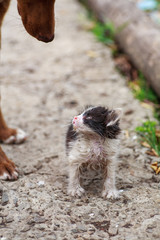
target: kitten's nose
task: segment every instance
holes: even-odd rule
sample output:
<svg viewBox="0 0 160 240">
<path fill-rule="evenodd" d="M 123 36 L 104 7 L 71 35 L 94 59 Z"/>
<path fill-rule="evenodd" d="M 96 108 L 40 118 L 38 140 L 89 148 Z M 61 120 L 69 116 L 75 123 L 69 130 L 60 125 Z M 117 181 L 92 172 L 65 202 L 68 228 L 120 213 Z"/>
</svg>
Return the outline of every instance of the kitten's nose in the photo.
<svg viewBox="0 0 160 240">
<path fill-rule="evenodd" d="M 75 124 L 75 120 L 79 119 L 77 117 L 76 115 L 73 120 L 73 124 Z"/>
</svg>

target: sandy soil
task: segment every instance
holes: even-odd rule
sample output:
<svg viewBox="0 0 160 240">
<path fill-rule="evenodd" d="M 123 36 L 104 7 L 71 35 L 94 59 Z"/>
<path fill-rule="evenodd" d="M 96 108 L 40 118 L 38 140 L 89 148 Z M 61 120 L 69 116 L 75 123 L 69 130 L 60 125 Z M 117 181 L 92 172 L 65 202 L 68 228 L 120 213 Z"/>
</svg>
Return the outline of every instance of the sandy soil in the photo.
<svg viewBox="0 0 160 240">
<path fill-rule="evenodd" d="M 0 240 L 20 240 L 29 239 L 50 240 L 54 239 L 63 240 L 81 239 L 104 240 L 135 240 L 139 239 L 148 240 L 159 239 L 160 233 L 160 188 L 159 181 L 160 177 L 155 175 L 150 168 L 150 163 L 155 160 L 145 154 L 146 150 L 141 148 L 137 142 L 133 129 L 149 116 L 152 117 L 151 112 L 141 106 L 139 102 L 133 98 L 132 94 L 126 85 L 125 79 L 116 72 L 110 50 L 97 42 L 92 34 L 86 31 L 87 21 L 82 7 L 74 0 L 63 0 L 57 1 L 56 10 L 56 38 L 53 43 L 45 44 L 37 41 L 29 36 L 24 30 L 19 19 L 14 0 L 5 20 L 3 31 L 3 43 L 1 59 L 0 75 L 3 109 L 7 122 L 12 126 L 19 126 L 29 134 L 28 140 L 23 145 L 3 145 L 3 148 L 10 158 L 14 160 L 20 171 L 20 178 L 16 182 L 0 182 Z M 69 197 L 66 192 L 67 181 L 64 140 L 67 126 L 71 118 L 87 104 L 100 105 L 111 107 L 122 107 L 124 112 L 122 120 L 122 128 L 129 131 L 129 138 L 124 133 L 122 141 L 117 172 L 117 188 L 122 191 L 119 200 L 108 200 L 102 199 L 98 190 L 101 181 L 96 180 L 88 188 L 87 195 L 79 199 Z"/>
</svg>

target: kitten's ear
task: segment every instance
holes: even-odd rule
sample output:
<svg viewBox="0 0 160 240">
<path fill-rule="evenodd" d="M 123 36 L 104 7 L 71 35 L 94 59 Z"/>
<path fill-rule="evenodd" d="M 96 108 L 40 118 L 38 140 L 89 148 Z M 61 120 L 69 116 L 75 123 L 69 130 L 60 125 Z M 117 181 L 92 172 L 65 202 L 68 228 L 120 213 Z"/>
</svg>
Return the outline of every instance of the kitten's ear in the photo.
<svg viewBox="0 0 160 240">
<path fill-rule="evenodd" d="M 123 112 L 122 108 L 116 108 L 114 109 L 115 113 L 119 116 L 119 120 L 122 116 L 123 114 Z"/>
<path fill-rule="evenodd" d="M 106 120 L 106 126 L 108 127 L 109 126 L 113 126 L 118 120 L 119 122 L 119 120 L 121 117 L 123 113 L 122 109 L 121 108 L 117 108 L 109 112 Z"/>
</svg>

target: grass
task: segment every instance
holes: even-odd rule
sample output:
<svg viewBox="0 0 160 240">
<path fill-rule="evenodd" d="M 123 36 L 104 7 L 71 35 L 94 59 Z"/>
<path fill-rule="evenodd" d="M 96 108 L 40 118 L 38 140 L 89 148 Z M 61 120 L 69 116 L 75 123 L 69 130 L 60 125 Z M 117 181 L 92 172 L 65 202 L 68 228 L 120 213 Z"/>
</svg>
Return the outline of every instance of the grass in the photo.
<svg viewBox="0 0 160 240">
<path fill-rule="evenodd" d="M 90 14 L 89 16 L 92 22 L 94 23 L 92 28 L 91 31 L 95 36 L 97 39 L 97 40 L 110 47 L 111 48 L 113 57 L 117 56 L 118 54 L 118 47 L 116 43 L 115 36 L 125 28 L 128 24 L 128 23 L 123 24 L 117 28 L 115 28 L 114 24 L 110 21 L 109 21 L 105 23 L 98 21 L 97 21 L 93 15 L 94 14 L 88 13 Z"/>
<path fill-rule="evenodd" d="M 154 116 L 159 122 L 159 126 L 160 124 L 160 105 L 155 105 L 154 110 Z"/>
<path fill-rule="evenodd" d="M 142 143 L 142 145 L 149 147 L 151 150 L 153 155 L 156 156 L 160 156 L 160 130 L 157 129 L 157 123 L 153 121 L 148 120 L 141 125 L 143 126 L 138 126 L 136 129 L 136 131 L 140 137 L 140 139 Z"/>
<path fill-rule="evenodd" d="M 148 104 L 152 104 L 154 111 L 153 109 L 154 116 L 159 122 L 160 124 L 160 109 L 159 100 L 157 96 L 147 83 L 147 82 L 142 74 L 140 72 L 139 77 L 136 81 L 132 82 L 130 82 L 130 86 L 132 89 L 134 95 L 139 101 L 143 102 L 148 101 Z M 143 126 L 138 126 L 135 130 L 140 137 L 140 141 L 143 143 L 146 142 L 151 151 L 147 152 L 150 154 L 154 156 L 160 156 L 160 132 L 158 129 L 160 125 L 157 123 L 153 121 L 148 120 L 141 125 Z M 143 144 L 142 144 L 143 146 L 145 145 Z"/>
<path fill-rule="evenodd" d="M 98 41 L 99 41 L 105 44 L 110 46 L 114 44 L 115 42 L 115 35 L 116 31 L 114 26 L 112 22 L 108 22 L 104 24 L 100 22 L 98 22 L 96 21 L 92 29 L 91 30 L 96 37 Z"/>
<path fill-rule="evenodd" d="M 159 99 L 158 98 L 153 89 L 150 87 L 142 73 L 139 73 L 138 76 L 137 80 L 135 81 L 130 82 L 129 85 L 130 86 L 132 90 L 134 95 L 138 100 L 143 101 L 147 100 L 156 104 L 158 104 Z"/>
</svg>

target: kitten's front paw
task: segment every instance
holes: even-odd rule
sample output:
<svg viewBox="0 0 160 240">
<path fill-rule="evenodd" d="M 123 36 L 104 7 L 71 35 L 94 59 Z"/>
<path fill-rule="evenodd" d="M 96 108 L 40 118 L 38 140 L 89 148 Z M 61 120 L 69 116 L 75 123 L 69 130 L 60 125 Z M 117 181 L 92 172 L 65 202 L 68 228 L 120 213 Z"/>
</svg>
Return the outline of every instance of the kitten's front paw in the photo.
<svg viewBox="0 0 160 240">
<path fill-rule="evenodd" d="M 117 199 L 119 196 L 119 192 L 115 189 L 111 189 L 109 190 L 104 190 L 102 193 L 102 197 L 109 199 Z"/>
<path fill-rule="evenodd" d="M 79 197 L 83 195 L 85 191 L 79 184 L 78 186 L 74 187 L 75 188 L 71 187 L 73 188 L 69 187 L 68 192 L 69 195 L 74 196 L 79 196 Z"/>
</svg>

